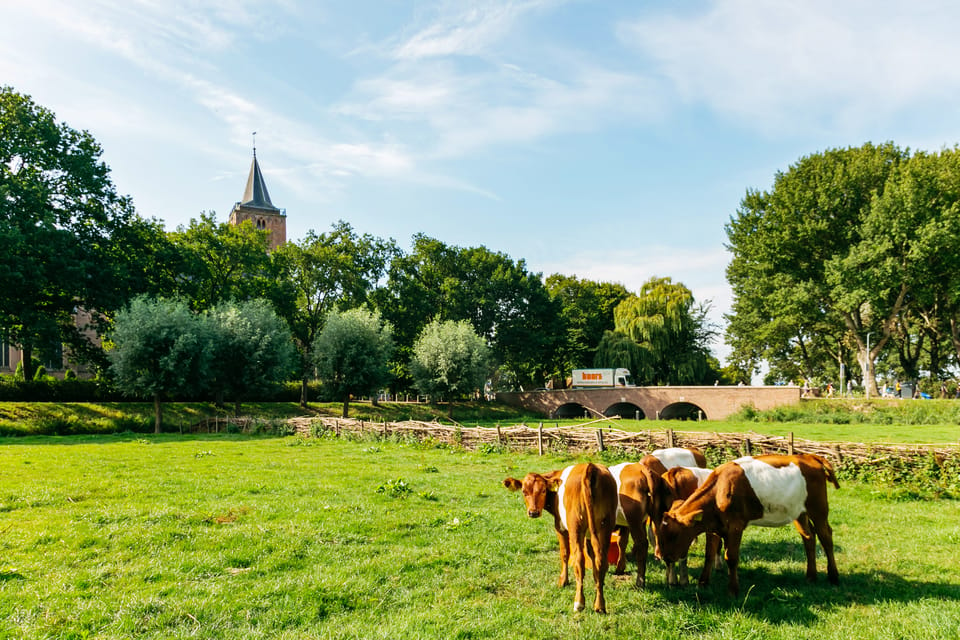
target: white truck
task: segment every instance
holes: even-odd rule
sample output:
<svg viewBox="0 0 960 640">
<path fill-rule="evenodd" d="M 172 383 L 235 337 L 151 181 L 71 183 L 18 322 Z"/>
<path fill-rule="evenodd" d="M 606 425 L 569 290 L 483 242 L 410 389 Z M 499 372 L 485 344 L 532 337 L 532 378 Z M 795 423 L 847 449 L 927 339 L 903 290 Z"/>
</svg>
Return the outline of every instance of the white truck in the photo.
<svg viewBox="0 0 960 640">
<path fill-rule="evenodd" d="M 624 368 L 596 368 L 592 369 L 574 369 L 572 375 L 572 388 L 597 388 L 630 387 L 634 386 L 631 375 L 629 370 Z"/>
</svg>

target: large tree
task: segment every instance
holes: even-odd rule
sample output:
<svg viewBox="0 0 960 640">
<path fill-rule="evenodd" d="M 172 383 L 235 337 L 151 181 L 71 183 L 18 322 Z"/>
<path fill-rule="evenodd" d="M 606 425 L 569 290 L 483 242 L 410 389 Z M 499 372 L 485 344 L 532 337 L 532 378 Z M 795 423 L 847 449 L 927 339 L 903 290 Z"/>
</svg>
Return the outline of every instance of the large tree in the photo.
<svg viewBox="0 0 960 640">
<path fill-rule="evenodd" d="M 169 235 L 181 254 L 181 260 L 177 294 L 188 300 L 195 311 L 207 310 L 222 302 L 250 300 L 260 298 L 267 299 L 282 308 L 285 298 L 289 298 L 289 291 L 269 253 L 269 231 L 255 228 L 249 219 L 238 225 L 217 221 L 214 213 L 203 212 L 198 219 L 191 219 L 187 226 L 180 226 Z"/>
<path fill-rule="evenodd" d="M 311 230 L 300 242 L 289 242 L 275 251 L 275 257 L 291 288 L 293 304 L 288 306 L 284 314 L 290 326 L 302 357 L 301 378 L 301 405 L 307 403 L 307 382 L 313 368 L 310 356 L 310 349 L 323 326 L 325 318 L 334 307 L 344 310 L 362 305 L 383 275 L 390 258 L 398 252 L 393 241 L 385 241 L 368 234 L 358 235 L 347 222 L 339 221 L 326 233 L 317 234 Z"/>
<path fill-rule="evenodd" d="M 153 255 L 167 255 L 160 225 L 137 218 L 130 198 L 118 195 L 110 177 L 109 167 L 99 159 L 103 150 L 87 131 L 77 131 L 56 120 L 54 114 L 8 86 L 0 89 L 0 243 L 4 247 L 0 260 L 0 329 L 8 341 L 22 348 L 25 376 L 33 377 L 33 353 L 58 352 L 63 342 L 70 346 L 74 360 L 102 356 L 102 351 L 92 348 L 86 329 L 101 330 L 100 319 L 126 304 L 133 293 L 150 291 L 161 279 L 154 278 L 146 261 Z M 78 308 L 92 312 L 93 327 L 78 326 L 75 319 Z"/>
<path fill-rule="evenodd" d="M 713 336 L 713 329 L 707 319 L 708 305 L 698 304 L 687 287 L 666 277 L 649 279 L 637 294 L 628 297 L 618 304 L 614 311 L 615 331 L 605 334 L 597 353 L 596 366 L 634 366 L 631 372 L 638 383 L 659 384 L 703 384 L 718 379 L 719 374 L 710 358 L 709 344 Z M 624 343 L 627 337 L 633 344 Z"/>
<path fill-rule="evenodd" d="M 313 345 L 313 360 L 325 393 L 343 402 L 343 418 L 348 417 L 350 397 L 374 394 L 390 380 L 388 361 L 393 351 L 392 326 L 382 321 L 379 313 L 360 308 L 343 311 L 333 310 L 325 318 L 324 326 Z"/>
<path fill-rule="evenodd" d="M 127 394 L 152 398 L 155 410 L 155 432 L 160 433 L 162 424 L 162 402 L 169 397 L 181 394 L 201 395 L 209 389 L 214 337 L 207 319 L 192 312 L 184 301 L 138 297 L 127 307 L 117 313 L 112 334 L 113 348 L 108 352 L 111 362 L 111 370 L 119 388 Z"/>
<path fill-rule="evenodd" d="M 556 370 L 553 374 L 561 379 L 569 376 L 572 369 L 589 365 L 594 362 L 598 345 L 606 332 L 614 330 L 614 308 L 631 294 L 623 285 L 617 283 L 599 282 L 553 273 L 546 280 L 545 285 L 553 300 L 560 304 L 559 328 L 563 331 L 562 341 L 556 350 Z"/>
<path fill-rule="evenodd" d="M 889 339 L 893 322 L 904 302 L 905 289 L 891 278 L 889 261 L 872 262 L 881 255 L 869 247 L 878 236 L 863 229 L 874 203 L 883 197 L 888 178 L 907 155 L 893 144 L 878 145 L 867 144 L 859 148 L 834 149 L 804 157 L 784 172 L 778 172 L 770 192 L 749 191 L 726 229 L 733 258 L 726 272 L 735 296 L 728 324 L 728 340 L 733 347 L 732 360 L 756 371 L 760 362 L 799 361 L 804 377 L 817 377 L 829 363 L 811 357 L 815 354 L 836 354 L 835 362 L 843 362 L 852 344 L 860 353 L 866 369 Z M 867 333 L 872 333 L 871 354 L 865 354 Z M 886 223 L 896 226 L 897 215 Z M 872 377 L 865 374 L 864 378 L 872 385 Z"/>
</svg>

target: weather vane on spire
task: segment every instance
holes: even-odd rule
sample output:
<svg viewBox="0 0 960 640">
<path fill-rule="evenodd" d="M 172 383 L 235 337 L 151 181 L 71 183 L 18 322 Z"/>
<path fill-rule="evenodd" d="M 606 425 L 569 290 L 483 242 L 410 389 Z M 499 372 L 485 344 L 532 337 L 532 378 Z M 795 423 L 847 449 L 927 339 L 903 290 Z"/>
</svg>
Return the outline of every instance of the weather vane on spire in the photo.
<svg viewBox="0 0 960 640">
<path fill-rule="evenodd" d="M 257 133 L 255 130 L 253 133 L 252 131 L 253 143 L 253 154 L 255 158 L 256 152 L 256 139 L 255 137 Z"/>
</svg>

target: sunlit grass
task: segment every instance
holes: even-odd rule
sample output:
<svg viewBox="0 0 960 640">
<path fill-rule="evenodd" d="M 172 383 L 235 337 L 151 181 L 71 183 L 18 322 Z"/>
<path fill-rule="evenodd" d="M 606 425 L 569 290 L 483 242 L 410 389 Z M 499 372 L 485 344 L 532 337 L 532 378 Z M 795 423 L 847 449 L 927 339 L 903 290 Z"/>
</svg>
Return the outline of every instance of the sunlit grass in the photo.
<svg viewBox="0 0 960 640">
<path fill-rule="evenodd" d="M 608 576 L 608 616 L 572 612 L 572 589 L 556 589 L 557 544 L 548 521 L 526 519 L 518 497 L 499 486 L 504 476 L 563 467 L 571 458 L 511 453 L 480 453 L 391 442 L 212 436 L 118 436 L 0 439 L 0 638 L 576 638 L 644 635 L 653 638 L 953 638 L 960 616 L 960 512 L 955 501 L 901 502 L 886 500 L 869 486 L 851 484 L 829 492 L 842 585 L 805 583 L 802 546 L 793 528 L 747 530 L 744 540 L 740 599 L 726 596 L 722 571 L 708 589 L 665 589 L 661 567 L 653 560 L 646 592 L 633 589 L 633 576 Z M 690 563 L 699 571 L 699 548 Z"/>
</svg>

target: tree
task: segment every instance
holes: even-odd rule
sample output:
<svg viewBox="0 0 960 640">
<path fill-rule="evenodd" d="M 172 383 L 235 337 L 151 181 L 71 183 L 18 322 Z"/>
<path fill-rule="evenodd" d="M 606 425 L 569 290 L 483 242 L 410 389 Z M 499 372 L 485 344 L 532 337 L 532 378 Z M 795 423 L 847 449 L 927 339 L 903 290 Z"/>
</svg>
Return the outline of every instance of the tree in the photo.
<svg viewBox="0 0 960 640">
<path fill-rule="evenodd" d="M 218 305 L 208 312 L 214 336 L 211 357 L 212 376 L 210 385 L 220 401 L 224 397 L 234 399 L 235 415 L 239 415 L 242 398 L 246 395 L 287 379 L 295 369 L 296 351 L 289 328 L 266 300 L 253 300 L 239 303 L 229 303 Z"/>
<path fill-rule="evenodd" d="M 160 433 L 162 422 L 162 400 L 173 395 L 205 392 L 211 377 L 211 347 L 213 337 L 206 319 L 193 313 L 184 301 L 138 297 L 126 308 L 116 314 L 112 335 L 113 347 L 108 353 L 111 363 L 111 370 L 119 388 L 127 394 L 152 398 L 155 410 L 155 432 Z"/>
<path fill-rule="evenodd" d="M 594 362 L 598 347 L 606 332 L 614 330 L 614 308 L 630 294 L 622 284 L 598 282 L 553 273 L 546 280 L 545 285 L 552 299 L 560 304 L 560 319 L 564 333 L 562 342 L 557 351 L 557 368 L 553 375 L 563 379 L 574 369 Z"/>
<path fill-rule="evenodd" d="M 484 339 L 475 333 L 470 323 L 466 321 L 441 321 L 435 320 L 426 326 L 414 345 L 412 359 L 410 365 L 415 387 L 422 393 L 430 396 L 432 401 L 445 397 L 451 402 L 456 399 L 479 390 L 490 372 L 490 351 Z"/>
<path fill-rule="evenodd" d="M 908 155 L 892 144 L 879 145 L 867 144 L 858 148 L 834 149 L 802 158 L 785 172 L 778 172 L 770 192 L 749 191 L 726 229 L 733 258 L 726 272 L 734 295 L 727 333 L 733 349 L 732 360 L 756 372 L 760 360 L 800 362 L 805 377 L 814 377 L 845 359 L 853 344 L 865 366 L 864 379 L 876 390 L 868 366 L 891 337 L 892 321 L 903 306 L 905 292 L 886 258 L 881 260 L 883 248 L 870 246 L 884 234 L 865 232 L 864 223 L 878 199 L 883 199 L 888 178 Z M 865 353 L 867 333 L 874 334 L 870 354 Z M 883 222 L 898 227 L 893 219 Z"/>
<path fill-rule="evenodd" d="M 478 334 L 485 338 L 496 358 L 525 386 L 534 386 L 535 381 L 543 381 L 549 370 L 560 337 L 553 328 L 561 306 L 550 297 L 538 274 L 528 272 L 524 261 L 514 261 L 504 254 L 493 252 L 484 247 L 465 248 L 453 247 L 423 235 L 416 235 L 412 253 L 396 257 L 390 265 L 388 285 L 374 294 L 375 304 L 395 326 L 400 347 L 398 355 L 409 359 L 413 343 L 426 324 L 433 320 L 468 320 Z"/>
<path fill-rule="evenodd" d="M 26 378 L 33 378 L 33 353 L 59 352 L 65 342 L 77 361 L 103 354 L 99 348 L 93 348 L 83 326 L 76 326 L 75 310 L 90 310 L 97 331 L 105 317 L 129 302 L 131 295 L 146 290 L 149 267 L 144 262 L 162 241 L 159 224 L 137 218 L 129 198 L 118 195 L 111 181 L 109 167 L 99 159 L 103 150 L 88 132 L 75 130 L 57 121 L 53 113 L 7 86 L 0 89 L 0 243 L 4 248 L 0 260 L 0 330 L 8 341 L 22 348 Z"/>
<path fill-rule="evenodd" d="M 317 235 L 311 230 L 299 243 L 289 242 L 276 251 L 275 256 L 292 288 L 293 303 L 284 315 L 290 326 L 302 357 L 301 378 L 301 405 L 305 406 L 307 401 L 307 382 L 312 370 L 310 349 L 323 326 L 324 320 L 333 308 L 348 309 L 362 305 L 384 272 L 389 259 L 398 252 L 393 241 L 383 241 L 368 234 L 357 235 L 348 223 L 341 221 L 334 225 L 330 232 Z"/>
<path fill-rule="evenodd" d="M 673 283 L 670 278 L 653 278 L 645 283 L 638 294 L 628 297 L 618 304 L 614 311 L 615 335 L 607 334 L 598 351 L 596 366 L 625 366 L 605 359 L 618 350 L 630 358 L 637 370 L 632 370 L 635 380 L 655 384 L 702 384 L 719 378 L 719 372 L 713 370 L 710 364 L 708 347 L 713 331 L 706 318 L 709 306 L 697 305 L 690 290 L 680 283 Z M 625 349 L 622 335 L 637 345 L 636 349 Z"/>
<path fill-rule="evenodd" d="M 390 380 L 388 361 L 393 352 L 392 326 L 383 322 L 379 313 L 360 308 L 343 311 L 334 310 L 328 313 L 324 325 L 313 346 L 313 360 L 326 393 L 343 401 L 343 418 L 348 417 L 350 397 L 375 393 Z"/>
<path fill-rule="evenodd" d="M 187 227 L 180 226 L 169 237 L 182 254 L 181 273 L 178 279 L 178 295 L 188 300 L 195 311 L 207 310 L 222 302 L 250 300 L 260 298 L 268 299 L 282 307 L 283 281 L 269 253 L 269 231 L 255 228 L 249 219 L 236 226 L 227 222 L 217 223 L 214 213 L 202 212 L 199 219 L 192 219 Z"/>
</svg>

